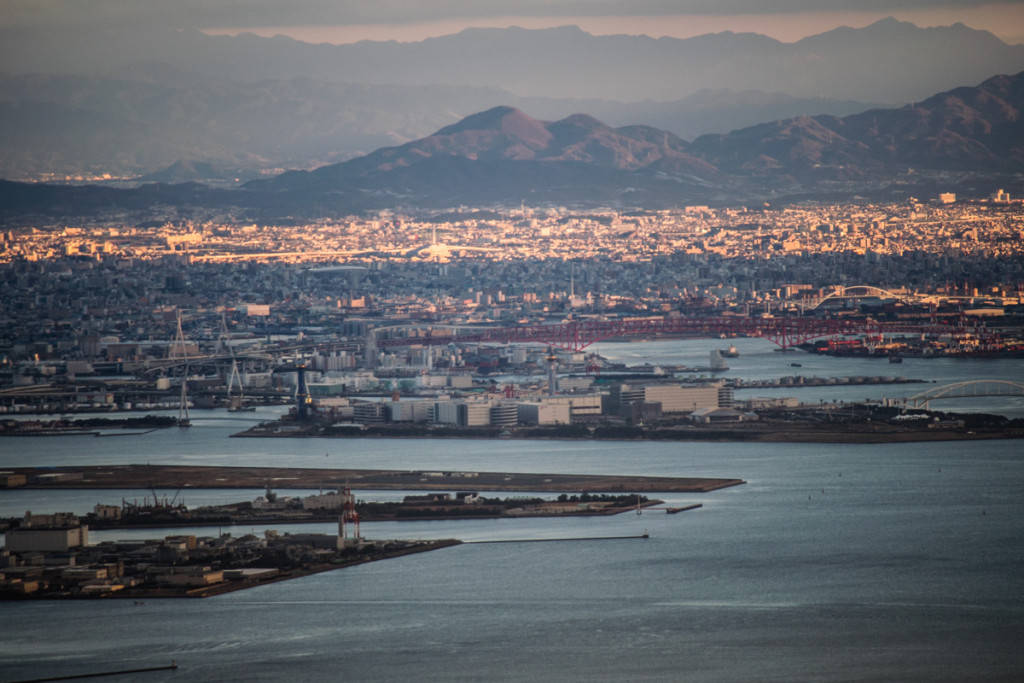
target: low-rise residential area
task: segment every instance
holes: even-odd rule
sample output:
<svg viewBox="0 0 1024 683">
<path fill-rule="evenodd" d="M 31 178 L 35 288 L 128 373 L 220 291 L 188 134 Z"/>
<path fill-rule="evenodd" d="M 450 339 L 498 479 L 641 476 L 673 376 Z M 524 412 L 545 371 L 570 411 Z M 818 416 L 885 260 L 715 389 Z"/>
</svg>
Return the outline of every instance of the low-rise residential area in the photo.
<svg viewBox="0 0 1024 683">
<path fill-rule="evenodd" d="M 697 367 L 664 368 L 616 366 L 588 348 L 589 340 L 561 343 L 460 342 L 457 335 L 483 329 L 657 319 L 715 319 L 714 336 L 736 335 L 724 321 L 779 318 L 938 322 L 970 331 L 924 339 L 860 339 L 858 350 L 895 355 L 1017 349 L 1024 284 L 1024 211 L 1005 191 L 989 201 L 964 203 L 949 194 L 929 203 L 910 200 L 889 205 L 857 204 L 638 212 L 556 210 L 460 211 L 416 217 L 387 212 L 376 217 L 285 226 L 185 220 L 139 226 L 106 224 L 9 228 L 0 244 L 0 281 L 4 286 L 0 348 L 0 412 L 7 414 L 205 408 L 287 403 L 303 414 L 307 404 L 337 425 L 417 424 L 505 428 L 623 420 L 635 424 L 680 417 L 699 422 L 753 419 L 748 406 L 733 406 L 735 381 L 715 378 L 727 366 L 728 342 Z"/>
</svg>

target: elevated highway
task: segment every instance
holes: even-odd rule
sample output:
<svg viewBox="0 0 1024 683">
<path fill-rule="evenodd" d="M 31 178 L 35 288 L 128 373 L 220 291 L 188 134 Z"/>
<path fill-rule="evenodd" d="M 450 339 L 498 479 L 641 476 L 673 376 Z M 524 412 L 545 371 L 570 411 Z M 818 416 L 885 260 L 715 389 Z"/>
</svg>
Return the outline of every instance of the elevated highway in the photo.
<svg viewBox="0 0 1024 683">
<path fill-rule="evenodd" d="M 737 335 L 766 338 L 784 349 L 821 337 L 869 334 L 873 335 L 910 334 L 959 336 L 968 333 L 968 328 L 940 323 L 883 322 L 867 320 L 798 318 L 791 317 L 765 318 L 723 316 L 702 318 L 676 317 L 628 318 L 606 321 L 574 320 L 550 324 L 530 324 L 501 327 L 476 327 L 440 326 L 436 329 L 419 327 L 426 334 L 399 336 L 378 337 L 373 341 L 378 348 L 417 345 L 445 345 L 451 343 L 513 343 L 536 342 L 572 351 L 581 351 L 594 343 L 614 337 L 637 336 L 677 336 L 712 337 Z M 375 331 L 378 335 L 390 328 L 381 328 Z"/>
</svg>

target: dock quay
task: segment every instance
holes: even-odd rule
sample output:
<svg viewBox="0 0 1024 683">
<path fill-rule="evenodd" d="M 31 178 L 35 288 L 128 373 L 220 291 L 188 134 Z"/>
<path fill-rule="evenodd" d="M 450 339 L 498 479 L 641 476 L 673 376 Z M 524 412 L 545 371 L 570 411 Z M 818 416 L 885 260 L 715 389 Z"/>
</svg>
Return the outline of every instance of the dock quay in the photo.
<svg viewBox="0 0 1024 683">
<path fill-rule="evenodd" d="M 628 540 L 634 540 L 647 539 L 651 536 L 645 530 L 644 534 L 625 536 L 578 537 L 548 538 L 520 539 L 502 539 L 470 541 L 462 542 L 467 545 L 472 544 L 524 543 L 559 542 L 582 541 Z"/>
<path fill-rule="evenodd" d="M 703 506 L 699 503 L 686 506 L 678 507 L 664 507 L 666 508 L 655 507 L 647 508 L 653 510 L 660 510 L 664 509 L 667 514 L 675 514 L 700 508 Z"/>
</svg>

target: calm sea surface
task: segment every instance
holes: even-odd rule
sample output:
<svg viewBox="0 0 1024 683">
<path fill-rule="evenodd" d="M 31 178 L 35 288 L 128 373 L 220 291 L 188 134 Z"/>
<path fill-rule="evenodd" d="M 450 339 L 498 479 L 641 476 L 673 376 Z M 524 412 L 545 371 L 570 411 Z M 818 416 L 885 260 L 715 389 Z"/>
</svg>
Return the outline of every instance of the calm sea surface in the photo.
<svg viewBox="0 0 1024 683">
<path fill-rule="evenodd" d="M 512 441 L 231 439 L 227 436 L 279 411 L 264 409 L 247 417 L 195 410 L 192 429 L 118 438 L 69 437 L 0 440 L 0 466 L 142 463 L 604 473 L 743 478 L 748 484 L 708 494 L 662 495 L 671 504 L 703 503 L 703 508 L 672 516 L 651 511 L 598 519 L 492 520 L 363 524 L 369 538 L 458 538 L 468 541 L 584 537 L 596 540 L 534 543 L 474 544 L 351 568 L 203 600 L 91 601 L 0 603 L 0 682 L 178 663 L 179 670 L 135 675 L 137 681 L 503 680 L 680 681 L 982 681 L 1024 679 L 1024 580 L 1024 449 L 1019 441 L 882 445 L 729 444 Z M 729 374 L 742 377 L 896 375 L 886 363 L 773 353 L 766 341 L 735 340 L 741 354 Z M 95 503 L 151 495 L 149 491 L 69 492 L 2 491 L 0 515 L 90 509 Z M 897 374 L 942 382 L 985 377 L 1024 378 L 1024 361 L 906 360 Z M 631 363 L 707 365 L 707 351 L 725 344 L 710 340 L 680 343 L 602 344 L 599 353 Z M 911 395 L 917 386 L 856 386 L 857 396 L 842 395 L 849 387 L 778 391 L 809 401 Z M 261 492 L 216 490 L 181 492 L 189 505 L 249 499 Z M 980 409 L 1012 415 L 1024 412 L 1018 398 L 989 399 Z M 92 533 L 93 540 L 163 536 L 159 530 Z M 950 410 L 978 409 L 981 403 L 964 400 L 933 405 Z M 597 540 L 601 537 L 638 535 L 647 530 L 648 540 Z M 332 524 L 279 529 L 330 531 Z"/>
</svg>

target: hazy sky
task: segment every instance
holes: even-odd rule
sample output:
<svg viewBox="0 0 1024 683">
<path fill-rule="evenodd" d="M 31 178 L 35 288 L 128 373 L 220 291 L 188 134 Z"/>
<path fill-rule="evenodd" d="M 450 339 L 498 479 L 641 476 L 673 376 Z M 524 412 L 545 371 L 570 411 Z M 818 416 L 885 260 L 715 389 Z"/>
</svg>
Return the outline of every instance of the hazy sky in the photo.
<svg viewBox="0 0 1024 683">
<path fill-rule="evenodd" d="M 839 26 L 862 27 L 888 15 L 923 27 L 956 23 L 990 31 L 1011 43 L 1024 42 L 1024 0 L 985 2 L 966 0 L 61 0 L 0 0 L 0 28 L 149 26 L 199 28 L 215 34 L 249 31 L 263 35 L 282 34 L 313 42 L 352 42 L 365 39 L 410 41 L 453 33 L 470 26 L 537 28 L 573 24 L 595 34 L 637 34 L 684 37 L 727 30 L 757 32 L 789 42 Z"/>
</svg>

